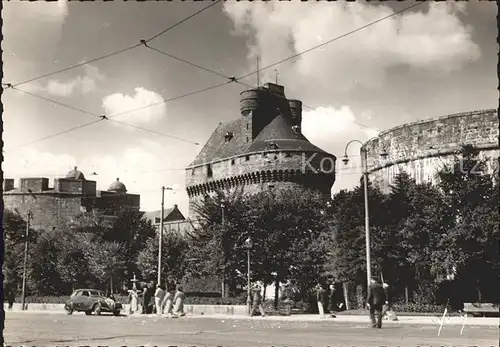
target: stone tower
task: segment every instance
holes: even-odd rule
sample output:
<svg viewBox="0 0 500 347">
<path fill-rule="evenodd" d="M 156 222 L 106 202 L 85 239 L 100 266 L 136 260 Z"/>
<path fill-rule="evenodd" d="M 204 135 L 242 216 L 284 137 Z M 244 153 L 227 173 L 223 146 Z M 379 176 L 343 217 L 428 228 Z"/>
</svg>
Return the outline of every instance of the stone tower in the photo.
<svg viewBox="0 0 500 347">
<path fill-rule="evenodd" d="M 186 188 L 190 200 L 189 218 L 196 219 L 192 204 L 217 191 L 242 187 L 245 193 L 256 193 L 263 189 L 279 189 L 291 187 L 299 187 L 313 190 L 329 196 L 335 179 L 335 169 L 336 157 L 315 146 L 301 133 L 302 111 L 302 103 L 297 100 L 288 100 L 285 96 L 283 86 L 268 83 L 261 87 L 241 92 L 240 109 L 241 114 L 238 119 L 225 123 L 220 123 L 196 158 L 186 169 Z"/>
</svg>

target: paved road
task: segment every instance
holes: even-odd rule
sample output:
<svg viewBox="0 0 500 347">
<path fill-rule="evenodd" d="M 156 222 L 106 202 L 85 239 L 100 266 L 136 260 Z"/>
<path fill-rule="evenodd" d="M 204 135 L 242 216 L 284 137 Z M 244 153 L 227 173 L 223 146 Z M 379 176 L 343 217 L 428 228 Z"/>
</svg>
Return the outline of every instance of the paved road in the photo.
<svg viewBox="0 0 500 347">
<path fill-rule="evenodd" d="M 370 329 L 366 323 L 348 323 L 331 320 L 308 322 L 269 320 L 265 318 L 241 319 L 237 320 L 199 317 L 186 317 L 175 319 L 141 315 L 116 317 L 107 315 L 97 316 L 86 316 L 80 313 L 67 316 L 63 314 L 6 312 L 4 336 L 6 345 L 11 346 L 143 346 L 222 346 L 226 347 L 241 346 L 289 346 L 331 346 L 421 346 L 498 346 L 498 326 L 466 326 L 463 336 L 460 335 L 461 326 L 445 326 L 440 337 L 436 337 L 438 327 L 430 325 L 387 324 L 381 329 Z"/>
</svg>

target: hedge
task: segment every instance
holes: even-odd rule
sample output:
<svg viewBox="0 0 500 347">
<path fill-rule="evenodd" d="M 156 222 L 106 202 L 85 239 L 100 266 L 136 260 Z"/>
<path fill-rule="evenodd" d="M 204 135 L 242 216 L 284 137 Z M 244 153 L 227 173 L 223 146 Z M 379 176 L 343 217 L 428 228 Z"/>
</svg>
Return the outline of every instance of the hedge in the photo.
<svg viewBox="0 0 500 347">
<path fill-rule="evenodd" d="M 218 297 L 186 296 L 185 304 L 190 305 L 246 305 L 246 295 L 241 295 L 237 297 L 222 298 Z M 422 314 L 427 313 L 440 313 L 444 312 L 445 306 L 441 305 L 427 304 L 418 304 L 410 303 L 407 305 L 403 303 L 393 304 L 393 309 L 397 312 L 414 313 L 418 313 Z M 61 304 L 65 303 L 69 300 L 69 296 L 26 296 L 26 303 L 57 304 Z M 298 301 L 299 302 L 294 302 L 293 307 L 301 312 L 306 312 L 315 313 L 315 306 L 308 302 Z M 123 304 L 128 304 L 128 296 L 120 295 L 115 295 L 116 300 Z M 365 314 L 366 310 L 360 309 L 356 310 L 345 311 L 344 314 Z M 271 308 L 273 305 L 273 300 L 266 300 L 263 305 L 267 308 Z M 20 303 L 22 298 L 16 297 L 16 303 Z"/>
</svg>

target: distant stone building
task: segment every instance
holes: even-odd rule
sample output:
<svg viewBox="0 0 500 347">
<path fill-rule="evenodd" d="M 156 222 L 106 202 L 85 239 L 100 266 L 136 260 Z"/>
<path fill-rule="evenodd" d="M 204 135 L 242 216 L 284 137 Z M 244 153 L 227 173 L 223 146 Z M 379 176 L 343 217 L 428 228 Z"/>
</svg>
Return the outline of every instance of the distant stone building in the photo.
<svg viewBox="0 0 500 347">
<path fill-rule="evenodd" d="M 100 211 L 109 216 L 113 216 L 122 208 L 140 210 L 140 195 L 128 194 L 125 185 L 118 179 L 112 183 L 107 191 L 100 191 L 96 189 L 96 181 L 86 180 L 83 174 L 76 167 L 63 178 L 55 178 L 53 187 L 49 187 L 49 179 L 44 177 L 26 178 L 20 178 L 19 188 L 14 186 L 14 179 L 4 179 L 3 190 L 4 208 L 9 210 L 16 211 L 26 218 L 28 211 L 31 210 L 33 215 L 31 222 L 33 229 L 40 229 L 49 230 L 53 228 L 59 228 L 68 226 L 74 216 L 82 212 Z"/>
<path fill-rule="evenodd" d="M 309 189 L 330 196 L 332 186 L 335 180 L 335 169 L 336 157 L 311 144 L 301 132 L 302 112 L 302 102 L 297 100 L 288 100 L 285 96 L 283 86 L 268 83 L 261 87 L 241 92 L 240 108 L 241 114 L 239 118 L 226 123 L 220 123 L 196 158 L 186 169 L 186 188 L 190 200 L 189 209 L 189 218 L 196 219 L 193 204 L 216 191 L 241 187 L 245 193 L 255 193 L 263 189 L 279 189 L 291 187 L 299 187 Z"/>
<path fill-rule="evenodd" d="M 384 192 L 388 193 L 398 173 L 405 171 L 419 183 L 426 182 L 437 183 L 436 172 L 445 164 L 450 164 L 459 153 L 463 145 L 471 145 L 479 151 L 479 157 L 487 160 L 487 173 L 498 175 L 499 155 L 499 120 L 497 110 L 484 110 L 464 113 L 454 114 L 438 118 L 425 120 L 402 125 L 383 132 L 367 143 L 370 180 Z M 379 154 L 384 149 L 389 155 L 384 159 L 380 158 Z"/>
<path fill-rule="evenodd" d="M 164 233 L 175 232 L 184 235 L 193 228 L 191 222 L 185 218 L 181 211 L 178 209 L 178 205 L 174 204 L 173 208 L 165 209 L 164 214 Z M 146 219 L 151 221 L 151 222 L 158 232 L 160 230 L 161 220 L 161 210 L 156 210 L 158 211 L 147 212 L 143 215 Z"/>
</svg>

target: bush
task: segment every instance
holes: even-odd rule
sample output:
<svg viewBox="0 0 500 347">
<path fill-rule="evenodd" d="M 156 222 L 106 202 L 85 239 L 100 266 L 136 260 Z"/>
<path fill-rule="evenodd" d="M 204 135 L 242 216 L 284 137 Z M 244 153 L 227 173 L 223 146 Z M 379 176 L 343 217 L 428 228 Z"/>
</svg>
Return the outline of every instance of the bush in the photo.
<svg viewBox="0 0 500 347">
<path fill-rule="evenodd" d="M 445 305 L 427 304 L 423 304 L 409 303 L 408 305 L 404 303 L 397 303 L 393 305 L 393 309 L 397 312 L 401 312 L 422 313 L 443 313 L 445 309 Z"/>
<path fill-rule="evenodd" d="M 190 296 L 186 296 L 185 304 L 190 305 L 246 305 L 246 297 L 227 298 L 215 297 L 210 297 Z"/>
</svg>

